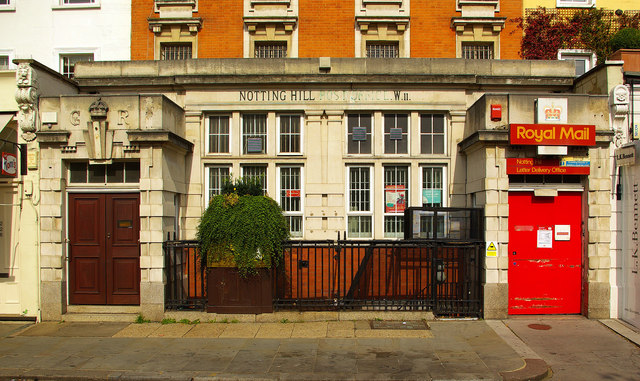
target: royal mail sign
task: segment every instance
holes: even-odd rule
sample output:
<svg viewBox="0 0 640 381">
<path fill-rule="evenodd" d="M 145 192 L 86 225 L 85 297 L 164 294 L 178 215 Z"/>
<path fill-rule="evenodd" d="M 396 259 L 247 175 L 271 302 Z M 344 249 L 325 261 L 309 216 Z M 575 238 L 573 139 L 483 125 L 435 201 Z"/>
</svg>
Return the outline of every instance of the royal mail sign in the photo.
<svg viewBox="0 0 640 381">
<path fill-rule="evenodd" d="M 557 124 L 510 124 L 510 143 L 513 145 L 528 145 L 581 146 L 595 146 L 595 125 L 579 125 Z"/>
</svg>

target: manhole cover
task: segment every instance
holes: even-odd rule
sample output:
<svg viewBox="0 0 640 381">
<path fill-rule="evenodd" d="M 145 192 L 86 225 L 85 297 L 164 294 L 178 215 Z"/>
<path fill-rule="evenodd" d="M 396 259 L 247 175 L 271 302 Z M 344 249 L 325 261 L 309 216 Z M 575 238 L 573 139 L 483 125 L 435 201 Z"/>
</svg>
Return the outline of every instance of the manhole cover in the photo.
<svg viewBox="0 0 640 381">
<path fill-rule="evenodd" d="M 551 328 L 551 326 L 544 324 L 529 324 L 528 327 L 532 329 L 539 330 L 550 330 Z"/>
<path fill-rule="evenodd" d="M 370 322 L 372 329 L 401 330 L 428 330 L 429 328 L 428 324 L 424 321 L 381 321 L 375 320 Z"/>
</svg>

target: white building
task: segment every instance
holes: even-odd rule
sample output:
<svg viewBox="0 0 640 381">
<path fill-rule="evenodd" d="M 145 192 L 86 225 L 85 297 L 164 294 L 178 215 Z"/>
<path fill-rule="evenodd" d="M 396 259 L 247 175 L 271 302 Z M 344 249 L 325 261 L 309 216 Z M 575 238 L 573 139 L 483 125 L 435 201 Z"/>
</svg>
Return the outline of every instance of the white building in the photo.
<svg viewBox="0 0 640 381">
<path fill-rule="evenodd" d="M 1 0 L 0 5 L 0 32 L 3 37 L 0 43 L 0 68 L 14 68 L 12 60 L 16 58 L 32 58 L 65 75 L 72 76 L 75 63 L 79 61 L 122 60 L 130 60 L 131 18 L 131 0 Z"/>
</svg>

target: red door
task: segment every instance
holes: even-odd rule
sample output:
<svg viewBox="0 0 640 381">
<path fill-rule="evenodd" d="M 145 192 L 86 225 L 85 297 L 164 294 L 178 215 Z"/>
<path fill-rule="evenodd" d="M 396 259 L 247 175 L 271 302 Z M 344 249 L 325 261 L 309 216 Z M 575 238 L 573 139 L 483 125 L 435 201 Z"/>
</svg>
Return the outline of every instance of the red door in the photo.
<svg viewBox="0 0 640 381">
<path fill-rule="evenodd" d="M 69 274 L 70 304 L 99 304 L 134 305 L 139 304 L 139 292 L 140 278 L 139 259 L 140 255 L 139 240 L 139 194 L 69 194 L 69 221 L 70 259 Z"/>
<path fill-rule="evenodd" d="M 509 314 L 565 314 L 580 313 L 581 289 L 582 223 L 581 210 L 582 196 L 580 192 L 560 192 L 554 197 L 537 197 L 531 192 L 509 192 Z"/>
</svg>

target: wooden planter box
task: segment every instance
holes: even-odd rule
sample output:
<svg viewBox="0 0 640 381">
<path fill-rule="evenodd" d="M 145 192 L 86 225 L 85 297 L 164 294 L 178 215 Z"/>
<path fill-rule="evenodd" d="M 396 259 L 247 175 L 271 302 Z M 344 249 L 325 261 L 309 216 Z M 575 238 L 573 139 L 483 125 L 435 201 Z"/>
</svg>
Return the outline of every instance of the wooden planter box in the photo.
<svg viewBox="0 0 640 381">
<path fill-rule="evenodd" d="M 244 280 L 235 268 L 223 267 L 209 267 L 207 274 L 207 283 L 208 299 L 207 312 L 211 313 L 234 314 L 247 314 L 268 313 L 273 312 L 272 280 L 271 269 L 263 268 L 256 269 L 259 273 Z"/>
</svg>

